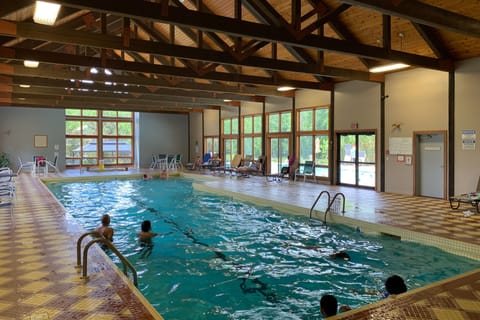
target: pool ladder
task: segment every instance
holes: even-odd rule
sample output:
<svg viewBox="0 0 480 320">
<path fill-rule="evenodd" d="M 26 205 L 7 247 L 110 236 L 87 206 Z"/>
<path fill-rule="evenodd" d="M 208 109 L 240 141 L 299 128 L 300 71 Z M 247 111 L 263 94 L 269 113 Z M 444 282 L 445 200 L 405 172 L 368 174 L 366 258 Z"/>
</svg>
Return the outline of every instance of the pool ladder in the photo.
<svg viewBox="0 0 480 320">
<path fill-rule="evenodd" d="M 345 213 L 345 197 L 343 193 L 336 193 L 331 199 L 331 195 L 329 191 L 325 190 L 320 192 L 312 206 L 309 213 L 310 217 L 311 220 L 312 216 L 312 213 L 315 207 L 323 194 L 326 194 L 328 198 L 327 203 L 328 201 L 328 205 L 324 213 L 324 224 L 326 224 L 326 217 L 327 213 L 329 213 L 333 205 L 339 196 L 343 200 L 342 209 L 342 213 Z"/>
<path fill-rule="evenodd" d="M 137 272 L 133 265 L 123 256 L 111 242 L 102 236 L 99 232 L 95 231 L 90 231 L 92 232 L 87 232 L 81 235 L 77 242 L 77 266 L 78 268 L 82 267 L 82 278 L 87 279 L 87 263 L 88 251 L 91 246 L 96 243 L 102 243 L 112 251 L 121 261 L 123 265 L 123 272 L 128 278 L 127 269 L 128 268 L 131 270 L 133 278 L 133 283 L 137 288 L 138 282 Z M 98 236 L 86 244 L 83 253 L 83 266 L 82 264 L 81 243 L 84 238 L 90 235 Z"/>
</svg>

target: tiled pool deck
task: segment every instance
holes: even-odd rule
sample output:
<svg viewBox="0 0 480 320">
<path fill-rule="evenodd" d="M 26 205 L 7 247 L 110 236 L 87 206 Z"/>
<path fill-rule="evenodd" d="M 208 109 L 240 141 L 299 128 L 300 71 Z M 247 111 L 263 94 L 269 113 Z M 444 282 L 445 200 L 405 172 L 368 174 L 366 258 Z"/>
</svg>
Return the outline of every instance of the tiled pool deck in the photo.
<svg viewBox="0 0 480 320">
<path fill-rule="evenodd" d="M 0 206 L 0 319 L 162 319 L 150 305 L 144 303 L 144 299 L 96 246 L 89 255 L 88 280 L 81 279 L 80 269 L 76 268 L 76 241 L 83 231 L 64 215 L 64 210 L 39 179 L 25 173 L 16 178 L 16 200 L 13 206 Z M 315 199 L 322 190 L 329 190 L 332 194 L 343 192 L 346 198 L 346 213 L 337 215 L 327 215 L 327 221 L 333 220 L 358 226 L 363 229 L 383 232 L 399 236 L 403 239 L 419 241 L 480 260 L 480 214 L 465 218 L 462 212 L 450 209 L 448 201 L 375 192 L 370 190 L 358 189 L 299 182 L 270 182 L 261 177 L 237 178 L 218 176 L 211 178 L 207 177 L 197 187 L 248 200 L 269 204 L 293 213 L 307 214 Z M 472 272 L 369 305 L 331 318 L 336 319 L 409 319 L 467 320 L 480 319 L 480 268 Z M 141 175 L 139 171 L 95 173 L 74 170 L 49 176 L 56 178 L 86 178 L 107 175 Z M 313 214 L 323 220 L 323 214 Z"/>
</svg>

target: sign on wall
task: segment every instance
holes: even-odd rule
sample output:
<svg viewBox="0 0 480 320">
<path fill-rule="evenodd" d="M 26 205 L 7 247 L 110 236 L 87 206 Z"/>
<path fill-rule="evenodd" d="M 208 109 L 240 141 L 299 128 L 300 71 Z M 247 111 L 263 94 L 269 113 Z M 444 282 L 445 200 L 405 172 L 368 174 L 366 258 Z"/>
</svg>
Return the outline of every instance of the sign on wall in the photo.
<svg viewBox="0 0 480 320">
<path fill-rule="evenodd" d="M 476 144 L 476 130 L 462 130 L 462 150 L 475 150 Z"/>
<path fill-rule="evenodd" d="M 389 153 L 393 155 L 398 155 L 396 154 L 405 155 L 412 155 L 413 153 L 412 148 L 412 138 L 410 137 L 390 137 L 389 140 Z"/>
</svg>

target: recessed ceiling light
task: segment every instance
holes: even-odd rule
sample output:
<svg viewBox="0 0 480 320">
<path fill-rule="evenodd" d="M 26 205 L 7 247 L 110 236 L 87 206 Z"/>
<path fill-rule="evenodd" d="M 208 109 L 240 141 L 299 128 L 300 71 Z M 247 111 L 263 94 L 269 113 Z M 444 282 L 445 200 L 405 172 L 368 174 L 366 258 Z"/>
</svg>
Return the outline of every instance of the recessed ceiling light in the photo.
<svg viewBox="0 0 480 320">
<path fill-rule="evenodd" d="M 39 61 L 27 60 L 24 61 L 24 66 L 30 68 L 37 68 L 39 65 Z"/>
<path fill-rule="evenodd" d="M 231 102 L 233 100 L 227 99 L 222 100 L 225 102 Z"/>
<path fill-rule="evenodd" d="M 98 69 L 97 69 L 94 67 L 93 66 L 90 70 L 90 73 L 93 74 L 98 74 Z"/>
<path fill-rule="evenodd" d="M 295 89 L 294 87 L 286 86 L 281 86 L 277 88 L 277 91 L 281 91 L 281 92 L 294 90 Z"/>
<path fill-rule="evenodd" d="M 19 86 L 23 88 L 30 88 L 30 85 L 26 84 L 20 84 Z"/>
<path fill-rule="evenodd" d="M 401 63 L 394 63 L 396 64 L 391 64 L 375 67 L 370 69 L 369 71 L 373 73 L 378 73 L 390 71 L 397 70 L 409 67 L 410 65 L 405 64 Z"/>
<path fill-rule="evenodd" d="M 112 73 L 109 69 L 105 69 L 104 72 L 104 73 L 109 76 L 113 74 Z"/>
<path fill-rule="evenodd" d="M 36 1 L 36 3 L 34 15 L 33 20 L 37 23 L 47 25 L 52 25 L 55 23 L 58 13 L 60 9 L 60 5 L 58 4 L 42 1 Z"/>
</svg>

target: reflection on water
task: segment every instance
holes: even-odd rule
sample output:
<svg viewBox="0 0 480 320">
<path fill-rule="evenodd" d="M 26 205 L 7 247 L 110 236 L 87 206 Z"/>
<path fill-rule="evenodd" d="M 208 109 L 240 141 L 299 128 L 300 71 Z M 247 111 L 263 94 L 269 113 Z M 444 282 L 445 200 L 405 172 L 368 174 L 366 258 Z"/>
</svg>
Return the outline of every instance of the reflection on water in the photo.
<svg viewBox="0 0 480 320">
<path fill-rule="evenodd" d="M 114 245 L 138 268 L 139 289 L 166 319 L 319 319 L 319 298 L 326 293 L 335 294 L 341 303 L 355 307 L 379 300 L 379 296 L 371 293 L 383 291 L 383 282 L 390 274 L 398 274 L 406 278 L 408 290 L 476 268 L 475 261 L 445 253 L 437 249 L 381 237 L 369 236 L 344 226 L 325 226 L 320 222 L 301 217 L 285 215 L 270 208 L 253 206 L 226 198 L 193 191 L 189 180 L 183 179 L 163 180 L 122 180 L 60 184 L 53 184 L 49 186 L 71 214 L 89 231 L 98 225 L 102 214 L 110 214 L 115 233 Z M 148 246 L 139 242 L 136 235 L 143 220 L 151 220 L 153 232 L 159 233 Z M 352 259 L 332 259 L 329 255 L 339 251 L 346 251 Z M 113 255 L 111 259 L 119 263 Z"/>
</svg>

